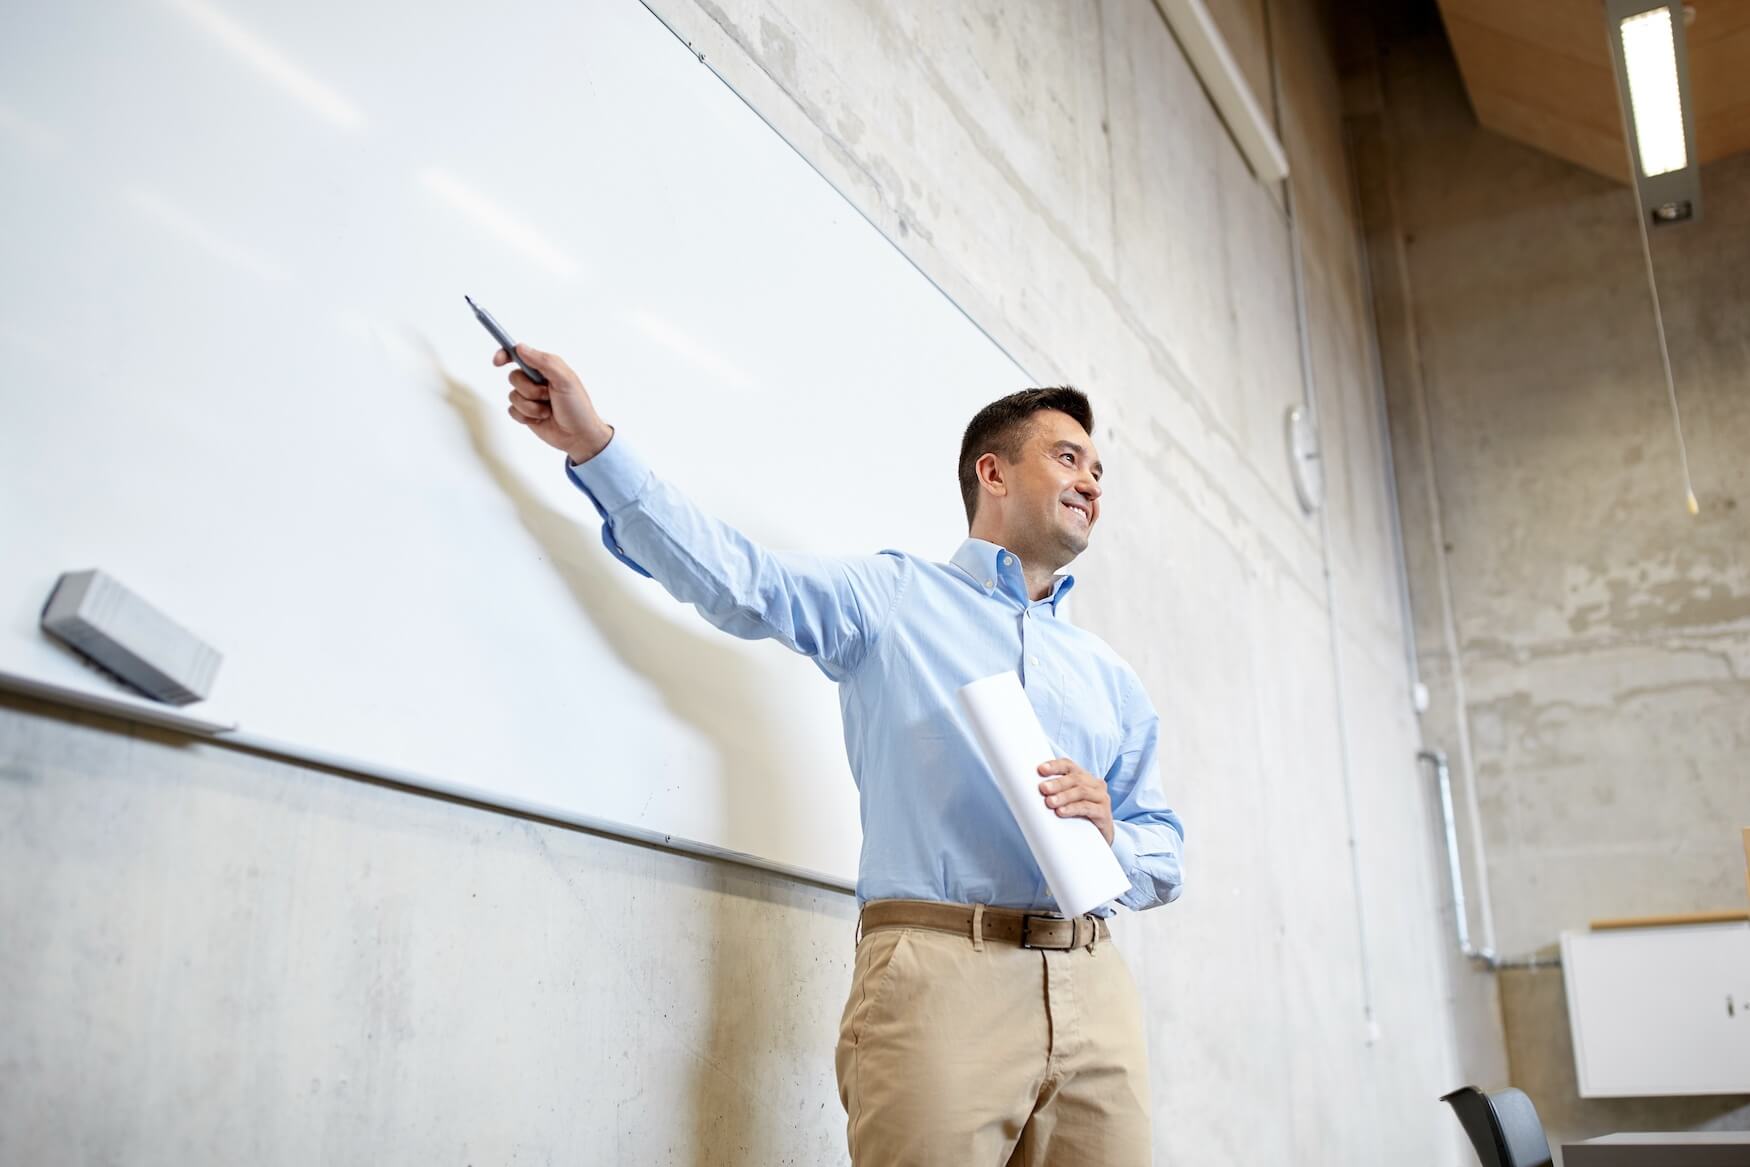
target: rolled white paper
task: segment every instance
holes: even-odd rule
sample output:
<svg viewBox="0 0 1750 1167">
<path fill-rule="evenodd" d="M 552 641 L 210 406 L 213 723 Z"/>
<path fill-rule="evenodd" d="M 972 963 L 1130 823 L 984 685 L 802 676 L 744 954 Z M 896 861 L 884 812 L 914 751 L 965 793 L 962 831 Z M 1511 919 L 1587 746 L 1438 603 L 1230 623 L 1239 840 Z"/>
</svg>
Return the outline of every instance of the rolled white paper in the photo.
<svg viewBox="0 0 1750 1167">
<path fill-rule="evenodd" d="M 1130 883 L 1098 827 L 1088 818 L 1060 818 L 1037 789 L 1044 780 L 1036 768 L 1056 756 L 1015 672 L 1007 672 L 973 682 L 959 689 L 959 698 L 995 781 L 1044 875 L 1060 911 L 1067 916 L 1079 915 L 1101 906 L 1129 889 Z"/>
</svg>

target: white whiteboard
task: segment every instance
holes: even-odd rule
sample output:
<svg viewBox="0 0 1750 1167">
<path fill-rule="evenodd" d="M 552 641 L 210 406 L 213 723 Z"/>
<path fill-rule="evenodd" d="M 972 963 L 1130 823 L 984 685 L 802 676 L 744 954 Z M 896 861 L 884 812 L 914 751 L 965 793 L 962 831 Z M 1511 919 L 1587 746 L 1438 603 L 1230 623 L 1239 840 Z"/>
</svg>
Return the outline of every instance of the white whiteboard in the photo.
<svg viewBox="0 0 1750 1167">
<path fill-rule="evenodd" d="M 860 832 L 833 687 L 806 661 L 773 644 L 733 641 L 607 556 L 592 507 L 564 478 L 561 459 L 504 417 L 505 383 L 461 297 L 471 293 L 521 339 L 568 356 L 624 437 L 696 500 L 773 547 L 856 554 L 894 546 L 945 559 L 964 535 L 953 472 L 959 432 L 977 406 L 1026 383 L 1019 369 L 635 0 L 480 5 L 455 1 L 75 0 L 0 9 L 0 432 L 0 672 L 78 693 L 119 692 L 38 631 L 40 607 L 60 571 L 100 566 L 225 653 L 213 701 L 186 711 L 289 747 L 500 805 L 737 852 L 844 882 L 855 877 Z"/>
</svg>

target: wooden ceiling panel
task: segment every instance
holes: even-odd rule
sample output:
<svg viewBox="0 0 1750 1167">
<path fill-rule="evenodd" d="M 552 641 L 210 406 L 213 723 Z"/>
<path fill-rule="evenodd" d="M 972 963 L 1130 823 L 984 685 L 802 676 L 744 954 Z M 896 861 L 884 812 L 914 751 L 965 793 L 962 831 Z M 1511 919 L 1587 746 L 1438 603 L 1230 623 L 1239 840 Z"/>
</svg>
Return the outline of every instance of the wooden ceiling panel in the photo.
<svg viewBox="0 0 1750 1167">
<path fill-rule="evenodd" d="M 1750 148 L 1750 3 L 1721 3 L 1716 0 L 1705 6 L 1706 23 L 1699 9 L 1696 22 L 1689 28 L 1692 98 L 1694 103 L 1699 156 L 1705 162 Z"/>
<path fill-rule="evenodd" d="M 1622 182 L 1627 180 L 1628 168 L 1601 0 L 1438 0 L 1473 108 L 1483 126 Z M 1743 0 L 1694 0 L 1695 19 L 1687 28 L 1697 155 L 1703 164 L 1750 148 L 1750 4 Z"/>
<path fill-rule="evenodd" d="M 1603 34 L 1604 22 L 1600 0 L 1441 0 L 1440 6 L 1449 23 L 1455 16 L 1506 34 L 1555 54 L 1593 63 L 1609 69 L 1609 52 Z M 1595 32 L 1593 36 L 1577 36 L 1577 31 L 1584 28 Z"/>
<path fill-rule="evenodd" d="M 1574 163 L 1616 181 L 1627 182 L 1628 164 L 1623 141 L 1619 134 L 1588 129 L 1536 107 L 1525 105 L 1498 93 L 1482 93 L 1472 100 L 1480 122 L 1509 138 Z"/>
<path fill-rule="evenodd" d="M 1531 42 L 1463 18 L 1449 21 L 1449 34 L 1459 55 L 1468 86 L 1513 97 L 1523 103 L 1606 132 L 1615 132 L 1620 122 L 1609 60 L 1594 61 L 1552 52 Z"/>
</svg>

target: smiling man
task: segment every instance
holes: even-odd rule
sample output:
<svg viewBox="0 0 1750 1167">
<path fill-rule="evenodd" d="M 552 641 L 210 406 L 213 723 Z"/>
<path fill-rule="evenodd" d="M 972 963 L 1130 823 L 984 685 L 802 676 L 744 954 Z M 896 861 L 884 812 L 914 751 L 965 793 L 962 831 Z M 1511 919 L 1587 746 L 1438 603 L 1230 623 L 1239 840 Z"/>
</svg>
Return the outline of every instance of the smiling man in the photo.
<svg viewBox="0 0 1750 1167">
<path fill-rule="evenodd" d="M 860 936 L 835 1059 L 855 1167 L 973 1167 L 1148 1164 L 1151 1151 L 1147 1056 L 1138 991 L 1109 940 L 1110 905 L 1082 918 L 1063 919 L 958 710 L 955 693 L 969 681 L 1015 670 L 1059 757 L 1040 760 L 1040 797 L 1061 816 L 1091 819 L 1131 880 L 1117 903 L 1138 911 L 1178 898 L 1182 827 L 1163 799 L 1156 767 L 1158 719 L 1136 675 L 1106 643 L 1066 621 L 1059 609 L 1074 580 L 1060 571 L 1087 547 L 1100 513 L 1101 471 L 1088 399 L 1069 387 L 1024 390 L 984 407 L 965 430 L 957 472 L 970 535 L 946 564 L 891 550 L 851 560 L 772 552 L 705 514 L 660 479 L 600 416 L 578 377 L 561 358 L 521 345 L 517 351 L 549 384 L 512 371 L 509 416 L 567 456 L 567 473 L 602 515 L 607 549 L 731 635 L 774 639 L 809 657 L 839 688 L 847 754 L 860 791 L 864 838 L 859 870 Z"/>
</svg>

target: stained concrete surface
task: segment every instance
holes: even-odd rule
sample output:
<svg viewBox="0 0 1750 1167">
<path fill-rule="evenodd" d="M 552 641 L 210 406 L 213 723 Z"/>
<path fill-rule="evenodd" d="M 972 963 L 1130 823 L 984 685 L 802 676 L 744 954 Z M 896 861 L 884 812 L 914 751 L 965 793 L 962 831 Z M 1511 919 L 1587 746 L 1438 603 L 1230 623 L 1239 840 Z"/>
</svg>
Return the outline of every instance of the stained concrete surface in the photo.
<svg viewBox="0 0 1750 1167">
<path fill-rule="evenodd" d="M 1434 697 L 1424 736 L 1452 754 L 1468 796 L 1466 875 L 1504 955 L 1552 955 L 1560 932 L 1599 918 L 1744 906 L 1739 828 L 1750 821 L 1750 470 L 1750 399 L 1743 380 L 1750 330 L 1750 155 L 1704 167 L 1705 219 L 1652 234 L 1653 252 L 1701 512 L 1688 516 L 1630 190 L 1478 128 L 1445 43 L 1436 33 L 1388 45 L 1379 62 L 1380 110 L 1359 159 L 1377 200 L 1390 196 L 1393 217 L 1369 243 L 1398 257 L 1375 281 L 1422 671 Z M 1750 1123 L 1744 1100 L 1605 1102 L 1577 1099 L 1559 977 L 1515 971 L 1502 975 L 1501 990 L 1512 1081 L 1532 1095 L 1557 1141 L 1623 1128 Z"/>
<path fill-rule="evenodd" d="M 1628 191 L 1464 124 L 1461 92 L 1431 49 L 1432 63 L 1398 64 L 1393 97 L 1405 90 L 1401 163 L 1421 350 L 1430 382 L 1441 504 L 1491 860 L 1516 893 L 1495 895 L 1502 947 L 1532 949 L 1594 916 L 1735 905 L 1743 896 L 1736 826 L 1750 811 L 1750 518 L 1738 504 L 1750 488 L 1750 469 L 1738 454 L 1750 440 L 1750 400 L 1743 392 L 1743 355 L 1750 347 L 1744 269 L 1750 257 L 1750 159 L 1729 159 L 1703 172 L 1711 211 L 1706 221 L 1654 237 L 1655 250 L 1702 514 L 1687 516 Z"/>
</svg>

